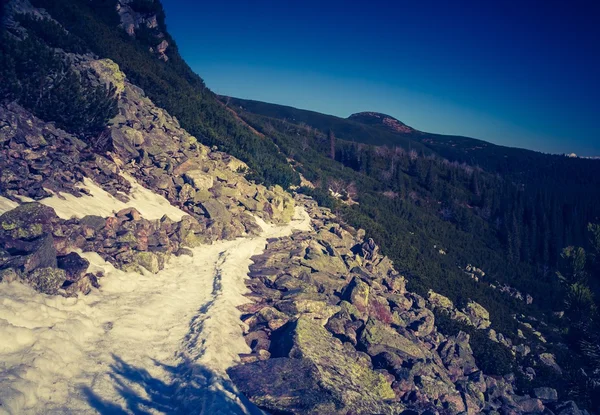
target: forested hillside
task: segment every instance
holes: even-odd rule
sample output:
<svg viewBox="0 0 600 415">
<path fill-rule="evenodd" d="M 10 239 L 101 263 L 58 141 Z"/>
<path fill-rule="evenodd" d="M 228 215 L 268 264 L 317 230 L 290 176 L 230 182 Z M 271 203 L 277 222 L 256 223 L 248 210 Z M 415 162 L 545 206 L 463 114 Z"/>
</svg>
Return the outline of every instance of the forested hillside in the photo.
<svg viewBox="0 0 600 415">
<path fill-rule="evenodd" d="M 383 181 L 392 191 L 407 192 L 403 172 L 414 178 L 437 202 L 441 202 L 444 216 L 451 215 L 454 222 L 462 222 L 462 228 L 468 232 L 473 224 L 466 224 L 464 212 L 469 211 L 488 222 L 496 230 L 508 249 L 511 262 L 525 262 L 547 267 L 556 267 L 563 247 L 570 245 L 588 245 L 586 229 L 588 223 L 597 221 L 599 216 L 600 194 L 590 190 L 600 187 L 600 164 L 597 160 L 573 158 L 496 145 L 472 138 L 425 133 L 409 128 L 401 131 L 389 122 L 403 124 L 391 117 L 375 113 L 356 114 L 346 119 L 278 105 L 227 97 L 223 101 L 241 113 L 262 116 L 268 127 L 276 119 L 309 132 L 314 129 L 323 135 L 331 132 L 336 139 L 336 159 L 345 166 Z M 329 141 L 322 138 L 321 153 L 331 153 Z M 452 169 L 447 168 L 458 164 L 463 167 Z"/>
</svg>

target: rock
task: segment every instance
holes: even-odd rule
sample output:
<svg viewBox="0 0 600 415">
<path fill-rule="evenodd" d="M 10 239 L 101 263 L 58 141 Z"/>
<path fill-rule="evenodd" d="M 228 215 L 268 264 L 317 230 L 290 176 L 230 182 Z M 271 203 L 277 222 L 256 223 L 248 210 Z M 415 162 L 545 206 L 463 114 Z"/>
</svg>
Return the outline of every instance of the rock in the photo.
<svg viewBox="0 0 600 415">
<path fill-rule="evenodd" d="M 66 293 L 72 295 L 76 295 L 76 293 L 80 292 L 86 295 L 90 293 L 92 289 L 92 287 L 99 288 L 99 284 L 96 276 L 92 274 L 88 273 L 77 281 L 72 283 L 67 280 L 63 286 Z"/>
<path fill-rule="evenodd" d="M 244 338 L 247 344 L 252 350 L 253 352 L 257 352 L 262 349 L 268 351 L 271 343 L 269 339 L 269 334 L 265 331 L 261 329 L 261 330 L 252 331 L 244 336 Z"/>
<path fill-rule="evenodd" d="M 427 336 L 432 333 L 435 327 L 435 318 L 432 312 L 425 308 L 418 311 L 419 312 L 414 312 L 412 316 L 408 320 L 408 328 L 418 337 L 423 337 Z"/>
<path fill-rule="evenodd" d="M 517 408 L 521 411 L 525 413 L 543 413 L 545 408 L 543 404 L 539 399 L 533 398 L 527 398 L 517 402 Z"/>
<path fill-rule="evenodd" d="M 116 217 L 121 218 L 126 218 L 129 220 L 137 221 L 141 220 L 141 213 L 134 208 L 125 208 L 116 213 Z"/>
<path fill-rule="evenodd" d="M 386 297 L 391 306 L 400 310 L 408 310 L 413 306 L 413 301 L 404 294 L 387 293 L 389 294 L 385 294 Z"/>
<path fill-rule="evenodd" d="M 0 241 L 1 245 L 12 255 L 5 262 L 3 266 L 6 267 L 14 268 L 24 273 L 30 272 L 38 268 L 54 268 L 58 265 L 56 260 L 57 252 L 54 245 L 54 239 L 50 234 L 46 234 L 32 241 L 22 241 L 17 239 L 5 238 Z"/>
<path fill-rule="evenodd" d="M 428 295 L 428 299 L 431 304 L 435 307 L 439 307 L 445 309 L 453 309 L 454 305 L 452 301 L 448 298 L 431 290 L 429 290 Z"/>
<path fill-rule="evenodd" d="M 66 273 L 64 270 L 56 268 L 47 267 L 45 268 L 38 268 L 25 276 L 24 280 L 35 289 L 43 293 L 53 295 L 58 294 L 59 290 L 66 280 Z"/>
<path fill-rule="evenodd" d="M 16 281 L 19 277 L 19 276 L 15 270 L 11 268 L 6 268 L 8 269 L 0 269 L 0 282 L 10 283 L 11 282 Z"/>
<path fill-rule="evenodd" d="M 145 140 L 143 135 L 141 131 L 136 130 L 127 126 L 121 127 L 121 131 L 124 137 L 128 142 L 128 144 L 133 145 L 133 147 L 137 147 L 143 145 Z"/>
<path fill-rule="evenodd" d="M 447 369 L 451 380 L 455 381 L 465 375 L 470 375 L 478 370 L 469 342 L 470 338 L 469 335 L 461 331 L 455 336 L 451 336 L 443 343 L 439 346 L 438 351 L 444 365 Z"/>
<path fill-rule="evenodd" d="M 86 226 L 92 228 L 94 231 L 98 231 L 104 228 L 106 224 L 106 220 L 103 217 L 99 216 L 89 215 L 84 217 L 79 220 L 80 225 Z"/>
<path fill-rule="evenodd" d="M 208 190 L 213 187 L 214 181 L 213 177 L 209 174 L 205 173 L 201 170 L 190 170 L 184 173 L 184 178 L 198 190 Z"/>
<path fill-rule="evenodd" d="M 44 233 L 48 233 L 52 231 L 52 224 L 58 220 L 58 217 L 53 209 L 38 203 L 24 203 L 0 216 L 0 231 L 3 231 L 14 238 L 23 239 L 29 239 L 41 236 Z"/>
<path fill-rule="evenodd" d="M 301 264 L 310 268 L 316 272 L 323 272 L 328 273 L 334 275 L 339 274 L 343 274 L 347 273 L 347 269 L 345 264 L 339 257 L 335 256 L 323 255 L 314 255 L 310 258 L 304 259 L 301 262 Z"/>
<path fill-rule="evenodd" d="M 363 331 L 359 339 L 359 345 L 371 356 L 375 356 L 382 352 L 386 352 L 394 353 L 402 357 L 420 359 L 425 358 L 425 354 L 422 348 L 416 339 L 409 338 L 399 333 L 392 328 L 376 320 L 369 318 Z"/>
<path fill-rule="evenodd" d="M 339 340 L 334 338 L 323 326 L 311 319 L 301 316 L 297 321 L 289 323 L 272 334 L 271 338 L 272 344 L 270 350 L 273 356 L 307 359 L 315 365 L 319 373 L 319 384 L 331 394 L 331 400 L 339 402 L 339 407 L 345 411 L 358 414 L 389 413 L 391 409 L 385 404 L 386 400 L 394 399 L 395 395 L 385 377 L 379 373 L 372 370 L 370 366 L 370 360 L 366 359 L 351 348 L 345 348 Z"/>
<path fill-rule="evenodd" d="M 180 188 L 179 193 L 179 198 L 181 202 L 185 202 L 190 200 L 194 200 L 196 195 L 196 190 L 190 184 L 186 183 Z"/>
<path fill-rule="evenodd" d="M 406 293 L 406 280 L 403 276 L 397 275 L 392 275 L 384 278 L 384 283 L 391 293 L 402 294 Z"/>
<path fill-rule="evenodd" d="M 314 300 L 311 294 L 303 294 L 300 298 L 296 298 L 288 300 L 284 300 L 277 303 L 276 307 L 283 312 L 291 316 L 296 316 L 300 314 L 308 314 L 313 318 L 320 320 L 322 324 L 326 323 L 328 319 L 339 311 L 339 306 L 334 306 L 330 305 L 322 298 L 315 297 Z"/>
<path fill-rule="evenodd" d="M 559 404 L 555 406 L 554 411 L 555 415 L 583 415 L 582 410 L 581 412 L 575 402 L 571 401 L 567 401 Z"/>
<path fill-rule="evenodd" d="M 323 293 L 329 296 L 335 295 L 339 295 L 344 290 L 347 285 L 347 281 L 339 276 L 335 276 L 327 273 L 318 272 L 310 273 L 310 278 L 311 278 L 318 292 Z"/>
<path fill-rule="evenodd" d="M 193 251 L 189 249 L 185 248 L 179 248 L 175 253 L 176 256 L 188 256 L 193 257 L 194 255 Z"/>
<path fill-rule="evenodd" d="M 250 330 L 254 330 L 260 325 L 268 324 L 270 322 L 274 320 L 283 320 L 283 325 L 289 320 L 288 316 L 280 311 L 272 307 L 264 307 L 256 313 L 243 321 L 249 326 Z"/>
<path fill-rule="evenodd" d="M 562 370 L 556 361 L 556 357 L 552 354 L 550 353 L 543 353 L 539 355 L 539 359 L 541 363 L 554 369 L 557 373 L 562 374 Z"/>
<path fill-rule="evenodd" d="M 162 268 L 160 267 L 159 260 L 158 256 L 154 253 L 150 252 L 135 252 L 133 256 L 135 263 L 145 268 L 150 272 L 154 274 L 158 273 Z"/>
<path fill-rule="evenodd" d="M 368 316 L 376 319 L 386 324 L 392 324 L 393 318 L 387 299 L 381 296 L 377 295 L 370 295 L 368 301 Z M 433 328 L 433 320 L 431 324 Z"/>
<path fill-rule="evenodd" d="M 231 220 L 231 214 L 223 204 L 219 201 L 215 199 L 210 199 L 202 203 L 202 207 L 206 212 L 208 217 L 211 219 L 219 220 L 226 223 Z"/>
<path fill-rule="evenodd" d="M 450 413 L 455 414 L 459 414 L 465 413 L 466 407 L 463 399 L 460 395 L 456 394 L 445 394 L 440 397 L 440 400 L 443 405 Z"/>
<path fill-rule="evenodd" d="M 545 402 L 557 401 L 558 399 L 558 394 L 556 390 L 552 388 L 546 387 L 540 387 L 534 389 L 534 396 Z"/>
<path fill-rule="evenodd" d="M 240 160 L 233 157 L 228 157 L 230 158 L 226 161 L 226 165 L 232 172 L 244 171 L 248 170 L 248 165 Z"/>
<path fill-rule="evenodd" d="M 267 360 L 233 367 L 227 370 L 228 375 L 239 390 L 261 409 L 271 413 L 292 414 L 304 413 L 309 414 L 336 414 L 336 406 L 329 392 L 320 385 L 320 374 L 315 364 L 307 359 L 272 358 Z"/>
<path fill-rule="evenodd" d="M 491 325 L 489 313 L 484 307 L 477 303 L 473 301 L 469 301 L 465 309 L 463 310 L 467 315 L 474 326 L 478 329 L 486 329 Z"/>
<path fill-rule="evenodd" d="M 61 269 L 65 270 L 67 280 L 72 282 L 76 282 L 84 276 L 90 263 L 87 259 L 83 258 L 78 254 L 73 252 L 65 256 L 59 257 L 57 259 L 57 267 Z"/>
<path fill-rule="evenodd" d="M 358 277 L 354 277 L 348 285 L 345 290 L 342 298 L 346 300 L 354 306 L 361 313 L 366 313 L 368 309 L 369 295 L 370 291 L 370 287 Z"/>
<path fill-rule="evenodd" d="M 116 92 L 119 94 L 124 91 L 125 85 L 125 75 L 120 69 L 118 65 L 113 61 L 109 59 L 102 59 L 98 60 L 94 60 L 89 63 L 89 65 L 96 73 L 103 82 L 107 85 L 112 84 L 116 88 Z"/>
<path fill-rule="evenodd" d="M 379 249 L 372 238 L 370 238 L 362 244 L 361 247 L 363 257 L 367 260 L 374 261 L 377 257 Z"/>
</svg>

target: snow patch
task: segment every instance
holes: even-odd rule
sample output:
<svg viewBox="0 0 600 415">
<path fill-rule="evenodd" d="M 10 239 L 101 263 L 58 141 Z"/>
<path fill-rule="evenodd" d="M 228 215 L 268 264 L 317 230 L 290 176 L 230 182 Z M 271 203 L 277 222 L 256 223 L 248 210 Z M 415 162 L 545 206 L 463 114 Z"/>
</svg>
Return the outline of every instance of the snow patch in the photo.
<svg viewBox="0 0 600 415">
<path fill-rule="evenodd" d="M 121 210 L 130 207 L 137 209 L 143 217 L 149 220 L 161 219 L 166 214 L 171 220 L 180 221 L 187 213 L 170 204 L 167 199 L 142 186 L 132 177 L 126 174 L 121 174 L 132 186 L 128 196 L 130 201 L 125 204 L 104 190 L 89 178 L 85 178 L 78 188 L 87 190 L 90 194 L 77 197 L 67 193 L 57 194 L 47 189 L 48 192 L 53 193 L 52 197 L 39 200 L 38 202 L 53 208 L 61 219 L 69 219 L 73 217 L 81 218 L 87 215 L 95 215 L 108 217 Z M 30 202 L 34 200 L 22 196 L 21 201 Z"/>
<path fill-rule="evenodd" d="M 18 203 L 12 201 L 8 199 L 1 196 L 0 197 L 0 215 L 8 211 L 13 209 L 18 206 Z"/>
<path fill-rule="evenodd" d="M 0 284 L 0 414 L 36 414 L 59 413 L 85 414 L 108 413 L 143 413 L 162 414 L 178 412 L 201 414 L 253 414 L 261 412 L 239 394 L 227 377 L 226 369 L 238 361 L 238 354 L 250 352 L 242 336 L 243 328 L 237 306 L 248 302 L 244 281 L 247 276 L 250 257 L 263 251 L 268 238 L 289 235 L 294 229 L 310 230 L 310 218 L 303 208 L 297 208 L 295 220 L 289 225 L 277 227 L 258 220 L 263 229 L 261 236 L 220 242 L 195 248 L 193 257 L 184 256 L 175 258 L 158 274 L 121 272 L 106 262 L 97 253 L 80 253 L 91 262 L 89 272 L 103 270 L 102 288 L 85 296 L 66 298 L 43 295 L 17 282 Z M 67 214 L 67 205 L 59 204 L 63 214 Z M 75 207 L 71 212 L 82 215 Z M 88 188 L 98 191 L 87 182 Z"/>
</svg>

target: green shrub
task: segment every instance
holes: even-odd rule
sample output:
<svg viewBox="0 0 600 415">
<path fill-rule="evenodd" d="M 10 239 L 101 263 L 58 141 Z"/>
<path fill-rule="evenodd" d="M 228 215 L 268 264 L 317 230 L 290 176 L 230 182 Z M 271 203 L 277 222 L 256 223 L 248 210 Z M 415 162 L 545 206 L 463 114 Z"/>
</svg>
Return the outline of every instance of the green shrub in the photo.
<svg viewBox="0 0 600 415">
<path fill-rule="evenodd" d="M 109 119 L 117 115 L 117 102 L 114 95 L 115 91 L 114 87 L 107 88 L 103 85 L 93 85 L 88 78 L 77 73 L 51 49 L 33 35 L 19 41 L 4 33 L 0 47 L 0 75 L 7 81 L 0 84 L 0 92 L 5 99 L 14 100 L 35 115 L 48 122 L 55 122 L 58 127 L 84 138 L 98 134 L 106 125 Z"/>
<path fill-rule="evenodd" d="M 36 37 L 52 48 L 59 48 L 68 52 L 80 54 L 86 53 L 88 49 L 82 40 L 68 32 L 58 24 L 51 20 L 27 14 L 22 14 L 17 17 L 18 22 L 27 30 L 29 35 Z"/>
</svg>

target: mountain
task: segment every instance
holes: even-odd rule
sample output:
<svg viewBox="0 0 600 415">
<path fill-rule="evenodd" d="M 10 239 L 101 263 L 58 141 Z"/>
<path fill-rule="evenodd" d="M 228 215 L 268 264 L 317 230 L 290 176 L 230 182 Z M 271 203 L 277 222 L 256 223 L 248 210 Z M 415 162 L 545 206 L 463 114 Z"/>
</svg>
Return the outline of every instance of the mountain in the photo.
<svg viewBox="0 0 600 415">
<path fill-rule="evenodd" d="M 593 164 L 577 163 L 569 163 L 560 155 L 546 154 L 530 150 L 497 145 L 474 138 L 417 131 L 391 116 L 374 112 L 364 112 L 352 115 L 346 119 L 310 111 L 274 104 L 230 97 L 220 97 L 221 101 L 236 110 L 276 119 L 284 120 L 292 124 L 305 124 L 322 132 L 333 131 L 338 139 L 377 146 L 400 147 L 408 151 L 412 150 L 428 155 L 433 154 L 453 162 L 464 163 L 481 168 L 489 172 L 510 176 L 514 180 L 525 183 L 530 180 L 539 184 L 537 175 L 552 176 L 557 180 L 564 180 L 566 176 L 581 175 L 572 169 L 594 172 L 596 168 Z M 591 174 L 585 185 L 590 186 L 598 184 L 595 179 L 598 175 Z"/>
<path fill-rule="evenodd" d="M 598 407 L 597 314 L 600 226 L 590 223 L 599 217 L 598 163 L 497 146 L 474 139 L 430 134 L 412 129 L 391 116 L 369 112 L 342 118 L 289 107 L 216 96 L 180 57 L 175 40 L 167 32 L 162 4 L 155 0 L 10 0 L 3 5 L 0 57 L 0 317 L 0 406 L 9 413 L 258 413 L 327 414 L 418 413 L 532 413 L 583 414 Z"/>
<path fill-rule="evenodd" d="M 417 132 L 417 131 L 396 119 L 388 115 L 374 112 L 361 112 L 349 116 L 348 119 L 367 125 L 372 125 L 381 126 L 390 130 L 396 133 L 409 134 Z"/>
</svg>

